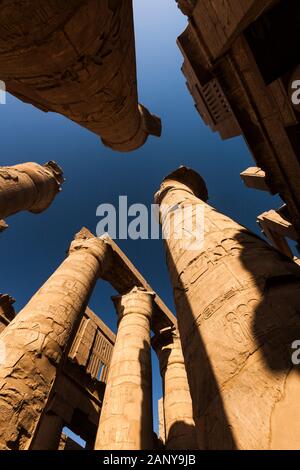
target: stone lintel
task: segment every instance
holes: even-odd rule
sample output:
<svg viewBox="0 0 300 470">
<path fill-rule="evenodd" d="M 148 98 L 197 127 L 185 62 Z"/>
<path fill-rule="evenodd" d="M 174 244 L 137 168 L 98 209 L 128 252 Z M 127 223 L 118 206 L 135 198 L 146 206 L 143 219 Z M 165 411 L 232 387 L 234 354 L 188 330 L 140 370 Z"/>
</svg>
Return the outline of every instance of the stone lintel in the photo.
<svg viewBox="0 0 300 470">
<path fill-rule="evenodd" d="M 138 287 L 142 287 L 148 291 L 153 291 L 150 285 L 136 268 L 133 264 L 119 247 L 107 234 L 101 237 L 110 247 L 112 251 L 112 261 L 113 269 L 108 269 L 101 278 L 110 283 L 119 294 L 123 295 L 127 293 L 136 286 Z M 170 327 L 177 326 L 177 322 L 176 318 L 157 294 L 156 293 L 153 303 L 153 314 L 151 324 L 152 330 L 155 332 L 169 326 Z"/>
</svg>

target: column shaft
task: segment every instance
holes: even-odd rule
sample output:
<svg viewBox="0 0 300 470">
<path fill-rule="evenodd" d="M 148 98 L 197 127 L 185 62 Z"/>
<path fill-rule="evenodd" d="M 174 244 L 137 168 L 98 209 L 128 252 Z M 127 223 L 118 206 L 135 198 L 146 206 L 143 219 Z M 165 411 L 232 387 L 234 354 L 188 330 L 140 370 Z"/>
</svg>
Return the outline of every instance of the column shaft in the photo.
<svg viewBox="0 0 300 470">
<path fill-rule="evenodd" d="M 31 212 L 38 213 L 43 211 L 49 207 L 58 192 L 60 191 L 63 180 L 62 171 L 55 162 L 49 162 L 44 165 L 30 162 L 9 167 L 0 167 L 0 219 L 11 215 L 23 210 L 27 210 Z"/>
<path fill-rule="evenodd" d="M 193 450 L 197 449 L 195 426 L 193 415 L 192 403 L 185 365 L 179 336 L 177 331 L 170 328 L 163 330 L 152 339 L 152 344 L 158 356 L 161 374 L 163 381 L 163 404 L 165 424 L 166 440 L 166 448 L 172 450 Z"/>
<path fill-rule="evenodd" d="M 160 120 L 138 104 L 134 31 L 132 0 L 63 0 L 25 1 L 7 1 L 5 8 L 0 11 L 0 60 L 1 78 L 5 83 L 9 92 L 45 111 L 57 112 L 95 133 L 101 136 L 104 144 L 118 151 L 131 151 L 143 145 L 149 134 L 160 135 L 161 129 Z"/>
<path fill-rule="evenodd" d="M 197 233 L 186 239 L 177 238 L 172 223 L 166 243 L 168 267 L 173 286 L 180 334 L 192 397 L 199 447 L 206 449 L 251 449 L 300 448 L 300 417 L 295 398 L 300 391 L 300 378 L 292 363 L 292 343 L 300 337 L 300 271 L 297 265 L 280 254 L 251 232 L 203 202 L 207 199 L 206 187 L 201 177 L 191 170 L 182 167 L 166 178 L 156 196 L 156 200 L 164 208 L 161 212 L 163 225 L 167 222 L 167 215 L 174 217 L 185 207 L 191 207 L 190 217 L 194 218 L 199 204 L 204 210 L 204 239 L 196 238 Z M 184 222 L 178 222 L 182 229 Z"/>
<path fill-rule="evenodd" d="M 95 449 L 120 450 L 134 450 L 153 449 L 153 427 L 152 394 L 151 354 L 150 339 L 150 319 L 152 312 L 152 304 L 153 294 L 135 287 L 129 294 L 115 299 L 116 308 L 119 314 L 119 324 L 117 336 L 109 371 L 108 378 L 96 441 Z"/>
<path fill-rule="evenodd" d="M 41 419 L 36 438 L 34 440 L 29 450 L 54 451 L 59 450 L 60 440 L 61 442 L 62 431 L 64 427 L 64 423 L 63 419 L 59 416 L 51 413 L 52 414 L 45 414 Z"/>
<path fill-rule="evenodd" d="M 73 329 L 77 326 L 80 316 L 86 307 L 90 295 L 97 279 L 107 266 L 108 260 L 108 248 L 104 241 L 94 237 L 87 230 L 82 230 L 71 244 L 68 257 L 0 335 L 0 342 L 5 352 L 4 359 L 0 365 L 0 449 L 28 449 L 40 418 L 42 412 L 47 402 L 56 374 L 56 370 L 68 345 Z"/>
</svg>

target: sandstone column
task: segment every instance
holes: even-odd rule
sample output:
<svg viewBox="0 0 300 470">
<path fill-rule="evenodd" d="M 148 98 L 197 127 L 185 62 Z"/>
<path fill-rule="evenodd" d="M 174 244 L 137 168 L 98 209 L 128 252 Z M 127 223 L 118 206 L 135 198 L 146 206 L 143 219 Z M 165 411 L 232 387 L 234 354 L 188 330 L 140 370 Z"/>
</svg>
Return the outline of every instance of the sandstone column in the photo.
<svg viewBox="0 0 300 470">
<path fill-rule="evenodd" d="M 7 91 L 26 102 L 30 103 L 44 111 L 52 111 L 63 115 L 100 136 L 104 144 L 115 150 L 127 152 L 139 148 L 147 139 L 149 135 L 159 136 L 161 132 L 161 121 L 138 103 L 135 45 L 132 0 L 47 0 L 39 1 L 7 0 L 0 12 L 0 78 L 5 82 Z"/>
<path fill-rule="evenodd" d="M 4 218 L 23 210 L 27 210 L 34 213 L 39 213 L 45 210 L 50 206 L 56 195 L 61 189 L 61 185 L 64 181 L 61 168 L 55 162 L 51 161 L 43 165 L 31 162 L 8 167 L 0 167 L 0 219 Z M 0 222 L 0 232 L 1 230 L 1 220 Z M 6 227 L 2 225 L 2 230 Z"/>
<path fill-rule="evenodd" d="M 59 366 L 74 329 L 78 325 L 96 281 L 109 266 L 110 258 L 109 246 L 103 241 L 93 236 L 86 229 L 82 229 L 71 244 L 67 258 L 34 296 L 25 307 L 5 329 L 0 336 L 0 343 L 5 351 L 5 359 L 0 365 L 0 449 L 28 449 L 30 445 L 49 395 Z"/>
<path fill-rule="evenodd" d="M 163 393 L 164 391 L 163 403 L 166 437 L 166 448 L 172 450 L 193 450 L 197 449 L 195 426 L 190 392 L 185 365 L 178 332 L 173 328 L 166 328 L 152 338 L 152 345 L 158 356 L 161 374 L 163 381 Z"/>
<path fill-rule="evenodd" d="M 195 171 L 182 167 L 165 178 L 155 199 L 161 206 L 161 218 L 163 226 L 170 225 L 169 237 L 166 241 L 167 261 L 174 292 L 180 334 L 192 399 L 199 447 L 205 449 L 273 449 L 300 448 L 300 415 L 297 398 L 300 392 L 300 374 L 294 366 L 292 343 L 300 338 L 300 271 L 298 265 L 281 254 L 248 230 L 203 202 L 207 200 L 207 192 L 204 181 Z M 185 238 L 178 237 L 178 227 L 190 226 L 190 220 L 182 222 L 179 215 L 184 207 L 188 211 L 195 227 L 197 221 L 193 220 L 201 207 L 204 212 L 204 240 L 198 235 L 202 228 L 197 226 L 198 232 L 183 230 Z"/>
<path fill-rule="evenodd" d="M 95 448 L 105 450 L 138 450 L 153 449 L 153 428 L 152 395 L 151 355 L 150 336 L 150 322 L 154 293 L 146 291 L 141 288 L 135 288 L 126 295 L 113 298 L 119 317 L 119 323 L 116 341 L 110 366 Z"/>
<path fill-rule="evenodd" d="M 38 433 L 36 437 L 33 441 L 31 446 L 31 450 L 51 451 L 55 451 L 59 449 L 63 429 L 65 424 L 63 419 L 59 416 L 52 413 L 46 413 L 41 419 L 39 426 Z"/>
</svg>

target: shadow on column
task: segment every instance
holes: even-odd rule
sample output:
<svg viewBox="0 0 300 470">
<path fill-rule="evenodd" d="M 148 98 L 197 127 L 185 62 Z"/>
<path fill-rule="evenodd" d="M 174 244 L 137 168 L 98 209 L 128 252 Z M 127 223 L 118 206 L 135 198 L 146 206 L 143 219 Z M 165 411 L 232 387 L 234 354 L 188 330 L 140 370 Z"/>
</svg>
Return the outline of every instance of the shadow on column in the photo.
<svg viewBox="0 0 300 470">
<path fill-rule="evenodd" d="M 178 322 L 182 345 L 183 353 L 187 370 L 188 380 L 192 397 L 194 418 L 197 434 L 197 438 L 199 449 L 203 450 L 208 449 L 217 449 L 232 450 L 236 449 L 235 439 L 224 407 L 222 397 L 205 345 L 197 328 L 193 328 L 191 332 L 194 336 L 188 338 L 189 345 L 193 345 L 193 349 L 188 357 L 187 354 L 182 333 L 180 314 L 178 316 Z M 188 319 L 190 324 L 194 324 L 194 318 L 191 307 L 185 293 L 185 289 L 180 280 L 180 274 L 177 270 L 171 254 L 165 243 L 167 262 L 169 269 L 169 273 L 174 272 L 174 279 L 171 280 L 174 287 L 174 297 L 177 313 L 184 308 L 184 316 Z M 215 397 L 214 400 L 216 404 L 214 415 L 210 414 L 205 415 L 206 410 L 211 403 L 211 397 Z M 196 389 L 199 393 L 194 393 Z M 211 444 L 212 439 L 214 444 Z"/>
<path fill-rule="evenodd" d="M 153 418 L 152 395 L 152 377 L 151 354 L 151 349 L 150 342 L 143 340 L 143 348 L 139 352 L 139 357 L 140 371 L 142 395 L 141 408 L 141 434 L 140 438 L 141 450 L 153 450 L 158 444 L 158 439 L 153 430 Z"/>
<path fill-rule="evenodd" d="M 182 421 L 179 420 L 172 424 L 169 431 L 169 436 L 172 436 L 172 448 L 167 449 L 170 450 L 198 450 L 198 446 L 190 446 L 186 448 L 182 445 L 182 441 L 186 443 L 186 436 L 194 433 L 195 431 L 195 427 L 194 425 L 190 425 Z"/>
<path fill-rule="evenodd" d="M 261 298 L 257 303 L 250 333 L 256 341 L 257 347 L 261 349 L 265 366 L 273 373 L 290 370 L 293 365 L 291 360 L 292 350 L 291 346 L 294 340 L 300 340 L 300 267 L 290 259 L 276 250 L 259 237 L 246 231 L 236 236 L 236 240 L 240 246 L 240 260 L 247 271 L 252 275 L 256 287 L 260 293 Z"/>
</svg>

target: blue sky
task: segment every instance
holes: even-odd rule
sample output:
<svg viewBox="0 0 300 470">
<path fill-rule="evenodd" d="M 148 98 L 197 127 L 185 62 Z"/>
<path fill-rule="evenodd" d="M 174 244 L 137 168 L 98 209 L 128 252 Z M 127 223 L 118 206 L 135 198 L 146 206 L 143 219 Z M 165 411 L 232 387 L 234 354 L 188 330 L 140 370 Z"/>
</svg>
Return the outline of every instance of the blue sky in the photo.
<svg viewBox="0 0 300 470">
<path fill-rule="evenodd" d="M 0 165 L 11 165 L 31 160 L 41 163 L 54 159 L 62 166 L 66 180 L 63 190 L 48 210 L 40 215 L 20 213 L 7 220 L 10 227 L 1 236 L 1 258 L 0 291 L 16 297 L 16 311 L 20 310 L 63 260 L 67 249 L 75 233 L 84 225 L 95 232 L 97 223 L 96 208 L 101 202 L 117 205 L 119 195 L 127 195 L 129 204 L 144 203 L 149 207 L 163 177 L 182 164 L 192 167 L 204 177 L 208 186 L 211 204 L 258 233 L 255 217 L 262 212 L 279 206 L 279 200 L 265 193 L 248 189 L 243 184 L 239 176 L 240 172 L 255 164 L 242 138 L 237 138 L 222 142 L 218 134 L 214 134 L 202 122 L 194 107 L 192 99 L 185 86 L 185 80 L 181 72 L 182 58 L 176 44 L 176 38 L 186 27 L 186 19 L 177 8 L 174 0 L 134 0 L 135 11 L 138 79 L 140 102 L 163 119 L 163 135 L 161 139 L 150 138 L 144 147 L 130 154 L 119 154 L 104 147 L 97 136 L 58 115 L 42 112 L 8 95 L 6 105 L 0 105 L 1 141 Z M 167 273 L 162 241 L 141 241 L 119 240 L 119 245 L 173 311 L 172 292 Z M 112 329 L 116 330 L 116 316 L 110 298 L 115 291 L 103 282 L 98 282 L 90 303 L 91 307 Z M 160 380 L 156 360 L 153 356 L 154 386 L 154 405 L 161 394 Z"/>
</svg>

